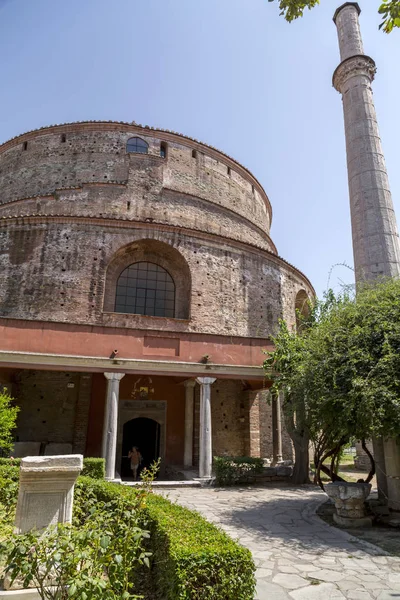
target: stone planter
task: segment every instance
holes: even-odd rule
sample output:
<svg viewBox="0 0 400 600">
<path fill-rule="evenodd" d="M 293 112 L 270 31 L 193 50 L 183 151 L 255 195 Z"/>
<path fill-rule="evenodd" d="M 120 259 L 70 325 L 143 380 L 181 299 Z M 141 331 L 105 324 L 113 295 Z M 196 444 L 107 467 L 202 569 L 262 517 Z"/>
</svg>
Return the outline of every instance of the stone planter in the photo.
<svg viewBox="0 0 400 600">
<path fill-rule="evenodd" d="M 337 524 L 344 527 L 364 527 L 372 525 L 372 519 L 366 516 L 365 507 L 365 501 L 370 493 L 372 484 L 359 483 L 335 482 L 325 486 L 325 491 L 335 504 L 336 512 L 333 517 Z"/>
</svg>

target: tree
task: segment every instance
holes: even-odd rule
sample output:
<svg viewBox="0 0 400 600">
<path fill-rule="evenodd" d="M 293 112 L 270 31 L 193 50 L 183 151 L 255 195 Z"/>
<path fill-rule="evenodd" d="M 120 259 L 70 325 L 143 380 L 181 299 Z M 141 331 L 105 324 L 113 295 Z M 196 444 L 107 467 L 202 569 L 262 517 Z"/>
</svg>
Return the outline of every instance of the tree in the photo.
<svg viewBox="0 0 400 600">
<path fill-rule="evenodd" d="M 12 433 L 16 425 L 16 420 L 19 410 L 17 406 L 13 405 L 13 400 L 7 392 L 0 392 L 0 450 L 9 451 L 13 444 Z"/>
<path fill-rule="evenodd" d="M 386 33 L 390 33 L 394 27 L 400 27 L 400 0 L 383 0 L 379 7 L 378 11 L 382 16 L 382 21 L 379 27 L 383 29 Z M 296 19 L 303 16 L 305 9 L 311 9 L 319 4 L 319 0 L 278 0 L 279 2 L 280 15 L 283 15 L 288 22 L 291 22 Z M 275 0 L 270 0 L 268 1 L 272 2 Z"/>
<path fill-rule="evenodd" d="M 286 392 L 287 400 L 284 404 L 284 410 L 302 415 L 304 427 L 315 448 L 314 457 L 318 481 L 321 485 L 320 471 L 327 473 L 333 481 L 341 478 L 335 473 L 335 463 L 342 449 L 352 438 L 364 440 L 374 437 L 396 437 L 400 435 L 400 280 L 390 280 L 357 288 L 357 297 L 345 295 L 335 298 L 331 291 L 322 302 L 315 303 L 307 322 L 300 333 L 289 330 L 285 323 L 281 323 L 278 335 L 274 338 L 275 350 L 269 353 L 264 365 L 267 372 L 275 371 L 273 388 Z M 371 480 L 374 470 L 373 459 L 372 468 L 367 480 Z M 325 465 L 329 458 L 330 466 Z"/>
</svg>

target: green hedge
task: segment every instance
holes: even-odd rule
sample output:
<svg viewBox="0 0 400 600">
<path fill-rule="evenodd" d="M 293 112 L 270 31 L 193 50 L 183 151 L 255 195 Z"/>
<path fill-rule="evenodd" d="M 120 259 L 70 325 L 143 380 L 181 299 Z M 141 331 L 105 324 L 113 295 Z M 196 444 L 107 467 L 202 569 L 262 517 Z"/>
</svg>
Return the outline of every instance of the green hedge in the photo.
<svg viewBox="0 0 400 600">
<path fill-rule="evenodd" d="M 103 480 L 105 476 L 105 460 L 102 458 L 93 458 L 89 457 L 83 459 L 83 469 L 81 475 L 90 477 L 93 479 L 98 479 Z"/>
<path fill-rule="evenodd" d="M 105 473 L 105 462 L 103 458 L 94 458 L 88 457 L 83 459 L 83 466 L 82 475 L 90 477 L 94 479 L 104 479 Z M 20 458 L 0 458 L 0 470 L 4 467 L 18 471 L 20 466 L 21 460 Z M 11 470 L 8 472 L 11 473 Z"/>
<path fill-rule="evenodd" d="M 253 600 L 255 587 L 254 565 L 250 551 L 235 542 L 226 534 L 197 513 L 175 504 L 155 494 L 149 493 L 145 498 L 143 508 L 143 526 L 150 531 L 150 536 L 148 549 L 152 554 L 150 571 L 144 570 L 137 574 L 140 587 L 137 593 L 141 593 L 150 600 Z M 131 495 L 133 500 L 139 492 L 131 488 L 80 477 L 77 484 L 77 499 L 88 494 L 93 494 L 100 500 L 107 502 L 116 494 Z"/>
<path fill-rule="evenodd" d="M 138 494 L 141 495 L 141 526 L 150 531 L 147 550 L 152 553 L 150 570 L 143 566 L 135 575 L 135 592 L 143 594 L 145 600 L 253 600 L 255 585 L 255 568 L 250 551 L 241 546 L 226 534 L 197 513 L 177 505 L 158 495 L 88 477 L 80 476 L 77 481 L 74 508 L 74 522 L 78 527 L 80 519 L 84 518 L 84 507 L 91 504 L 87 501 L 94 498 L 100 501 L 109 502 L 118 495 L 132 499 L 132 504 L 137 505 Z M 11 507 L 16 501 L 18 486 L 18 470 L 15 466 L 0 464 L 0 502 L 4 500 Z"/>
<path fill-rule="evenodd" d="M 256 476 L 263 473 L 263 460 L 259 458 L 249 457 L 214 457 L 214 467 L 216 484 L 220 486 L 229 486 L 238 484 L 254 482 Z"/>
</svg>

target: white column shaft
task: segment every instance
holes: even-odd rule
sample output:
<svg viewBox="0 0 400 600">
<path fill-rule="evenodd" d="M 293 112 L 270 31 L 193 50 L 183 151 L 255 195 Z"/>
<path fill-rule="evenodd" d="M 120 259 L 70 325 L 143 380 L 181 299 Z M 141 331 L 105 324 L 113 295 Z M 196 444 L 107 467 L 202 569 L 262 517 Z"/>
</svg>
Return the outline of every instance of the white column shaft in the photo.
<svg viewBox="0 0 400 600">
<path fill-rule="evenodd" d="M 105 412 L 102 443 L 102 457 L 105 458 L 105 478 L 111 480 L 115 478 L 115 471 L 116 453 L 117 439 L 118 417 L 119 389 L 120 381 L 124 375 L 119 373 L 103 373 L 107 379 L 107 391 Z"/>
<path fill-rule="evenodd" d="M 199 476 L 203 478 L 211 478 L 212 474 L 212 431 L 211 408 L 211 384 L 215 382 L 215 378 L 197 378 L 196 380 L 200 385 L 200 426 L 199 455 Z"/>
<path fill-rule="evenodd" d="M 194 399 L 194 390 L 196 382 L 193 380 L 189 380 L 184 383 L 185 387 L 185 422 L 184 455 L 184 467 L 192 467 L 193 463 L 193 421 Z"/>
</svg>

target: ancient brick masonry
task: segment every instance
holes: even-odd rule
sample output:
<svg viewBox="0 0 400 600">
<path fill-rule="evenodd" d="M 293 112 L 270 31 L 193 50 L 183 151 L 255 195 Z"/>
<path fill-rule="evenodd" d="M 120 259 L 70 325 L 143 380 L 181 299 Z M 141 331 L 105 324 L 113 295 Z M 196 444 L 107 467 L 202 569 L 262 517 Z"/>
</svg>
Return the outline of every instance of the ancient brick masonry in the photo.
<svg viewBox="0 0 400 600">
<path fill-rule="evenodd" d="M 176 133 L 143 127 L 132 123 L 84 122 L 43 128 L 17 137 L 0 146 L 0 325 L 3 337 L 0 359 L 12 371 L 0 373 L 0 381 L 12 383 L 22 408 L 17 433 L 19 441 L 46 444 L 69 444 L 74 452 L 100 453 L 104 424 L 106 385 L 103 372 L 122 371 L 121 394 L 132 421 L 140 417 L 132 400 L 142 365 L 152 377 L 154 392 L 145 414 L 167 414 L 160 421 L 161 454 L 169 464 L 183 464 L 183 450 L 192 447 L 195 463 L 200 453 L 198 379 L 194 415 L 185 415 L 184 381 L 199 375 L 218 379 L 211 391 L 213 453 L 218 454 L 250 454 L 258 456 L 271 455 L 271 409 L 256 388 L 267 387 L 261 369 L 262 353 L 282 316 L 294 326 L 295 312 L 314 291 L 304 275 L 280 257 L 270 236 L 272 210 L 268 197 L 256 178 L 244 167 L 218 150 Z M 116 286 L 122 271 L 139 262 L 157 265 L 168 272 L 175 285 L 174 317 L 145 316 L 116 310 Z M 124 424 L 116 417 L 118 460 L 123 460 L 125 449 Z M 128 151 L 127 141 L 137 137 L 147 147 L 144 153 Z M 193 440 L 188 440 L 184 428 L 192 418 Z M 108 362 L 114 348 L 118 348 L 120 362 Z M 210 356 L 210 365 L 199 370 L 204 355 Z M 79 367 L 74 373 L 72 357 L 78 356 Z M 257 398 L 253 406 L 248 400 L 253 391 Z M 286 458 L 290 453 L 290 445 L 285 445 Z"/>
<path fill-rule="evenodd" d="M 281 313 L 293 318 L 293 308 L 297 291 L 311 287 L 301 274 L 277 257 L 275 248 L 269 237 L 271 210 L 268 199 L 259 184 L 243 167 L 215 151 L 202 147 L 192 156 L 193 148 L 200 146 L 178 136 L 153 132 L 129 125 L 83 123 L 44 129 L 14 139 L 0 147 L 0 199 L 1 237 L 0 314 L 5 317 L 141 327 L 141 320 L 135 316 L 104 314 L 103 303 L 107 267 L 119 251 L 145 238 L 163 242 L 177 248 L 189 265 L 192 278 L 190 323 L 163 323 L 162 328 L 262 337 L 270 333 Z M 149 143 L 149 155 L 126 154 L 126 141 L 136 133 Z M 165 139 L 168 146 L 167 158 L 160 158 L 160 139 Z"/>
</svg>

